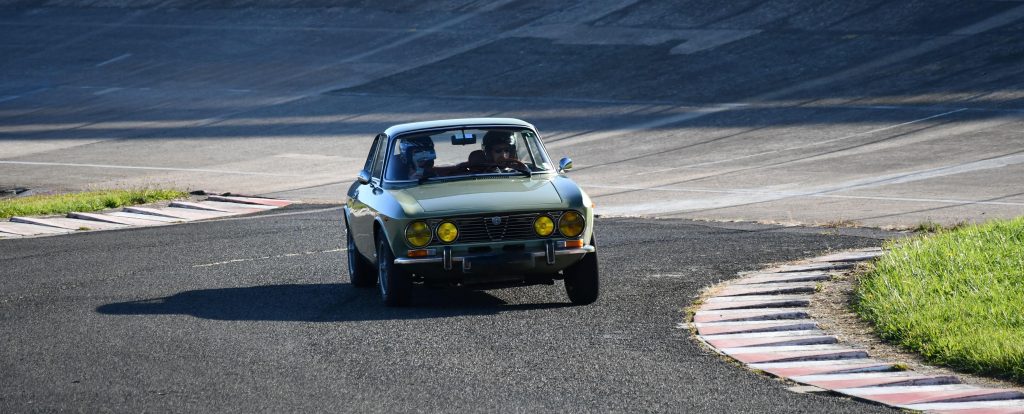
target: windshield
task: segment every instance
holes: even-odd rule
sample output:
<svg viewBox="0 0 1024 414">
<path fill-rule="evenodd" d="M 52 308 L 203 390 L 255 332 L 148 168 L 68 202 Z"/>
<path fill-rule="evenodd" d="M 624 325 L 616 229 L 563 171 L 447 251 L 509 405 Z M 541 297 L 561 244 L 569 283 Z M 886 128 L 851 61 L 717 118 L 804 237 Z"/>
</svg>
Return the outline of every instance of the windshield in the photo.
<svg viewBox="0 0 1024 414">
<path fill-rule="evenodd" d="M 385 179 L 391 181 L 424 181 L 457 177 L 467 177 L 497 175 L 530 175 L 537 172 L 551 172 L 552 167 L 535 132 L 522 128 L 484 128 L 480 129 L 455 129 L 403 135 L 394 140 L 389 157 Z"/>
</svg>

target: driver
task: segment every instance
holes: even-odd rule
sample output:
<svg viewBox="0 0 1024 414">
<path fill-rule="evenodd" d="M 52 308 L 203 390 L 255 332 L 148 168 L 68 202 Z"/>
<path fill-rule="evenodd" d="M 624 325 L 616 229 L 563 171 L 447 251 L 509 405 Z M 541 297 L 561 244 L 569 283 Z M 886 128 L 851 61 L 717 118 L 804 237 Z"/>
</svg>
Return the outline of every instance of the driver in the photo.
<svg viewBox="0 0 1024 414">
<path fill-rule="evenodd" d="M 436 155 L 432 139 L 428 137 L 415 137 L 401 140 L 400 144 L 400 153 L 408 168 L 408 179 L 415 179 L 426 178 L 434 176 L 433 166 Z"/>
<path fill-rule="evenodd" d="M 483 136 L 482 145 L 485 161 L 505 166 L 515 163 L 519 163 L 517 159 L 516 142 L 512 132 L 506 131 L 493 130 L 488 132 Z"/>
</svg>

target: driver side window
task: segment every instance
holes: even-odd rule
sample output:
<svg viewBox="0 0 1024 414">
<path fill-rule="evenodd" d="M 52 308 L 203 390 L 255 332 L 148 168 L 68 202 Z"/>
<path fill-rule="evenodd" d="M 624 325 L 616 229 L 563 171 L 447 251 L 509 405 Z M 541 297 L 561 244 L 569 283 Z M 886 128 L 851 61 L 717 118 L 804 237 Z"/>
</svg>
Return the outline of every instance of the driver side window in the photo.
<svg viewBox="0 0 1024 414">
<path fill-rule="evenodd" d="M 371 173 L 371 177 L 376 179 L 379 181 L 384 168 L 383 164 L 387 153 L 385 146 L 387 142 L 387 137 L 383 134 L 378 136 L 375 145 L 375 156 Z"/>
</svg>

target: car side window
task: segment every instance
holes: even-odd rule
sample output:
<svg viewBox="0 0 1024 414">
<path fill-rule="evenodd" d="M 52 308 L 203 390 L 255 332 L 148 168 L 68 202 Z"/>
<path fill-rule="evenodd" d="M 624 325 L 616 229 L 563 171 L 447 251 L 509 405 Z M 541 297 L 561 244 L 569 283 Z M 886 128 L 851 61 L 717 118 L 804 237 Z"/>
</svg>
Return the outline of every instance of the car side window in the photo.
<svg viewBox="0 0 1024 414">
<path fill-rule="evenodd" d="M 383 134 L 378 136 L 375 145 L 375 154 L 371 173 L 371 177 L 380 181 L 383 170 L 385 157 L 388 151 L 386 151 L 385 146 L 387 143 L 387 137 Z"/>
<path fill-rule="evenodd" d="M 380 136 L 376 136 L 371 146 L 364 165 L 363 170 L 370 172 L 371 170 L 380 138 Z"/>
</svg>

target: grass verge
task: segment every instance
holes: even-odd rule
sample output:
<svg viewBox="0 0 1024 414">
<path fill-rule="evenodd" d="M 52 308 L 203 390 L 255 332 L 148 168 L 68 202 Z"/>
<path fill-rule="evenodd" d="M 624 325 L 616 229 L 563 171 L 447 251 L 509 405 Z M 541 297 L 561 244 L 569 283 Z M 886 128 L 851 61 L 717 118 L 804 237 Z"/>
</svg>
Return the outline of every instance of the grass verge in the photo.
<svg viewBox="0 0 1024 414">
<path fill-rule="evenodd" d="M 165 200 L 184 198 L 188 196 L 186 192 L 168 189 L 135 189 L 131 190 L 105 190 L 53 195 L 38 195 L 0 200 L 0 220 L 16 216 L 35 216 L 40 215 L 63 214 L 71 212 L 88 212 Z"/>
<path fill-rule="evenodd" d="M 888 253 L 877 260 L 870 271 L 861 279 L 855 296 L 855 310 L 864 318 L 871 322 L 882 337 L 921 354 L 930 362 L 968 372 L 1008 379 L 1024 384 L 1024 216 L 1013 220 L 992 222 L 939 231 L 935 234 L 892 242 L 887 245 Z"/>
</svg>

